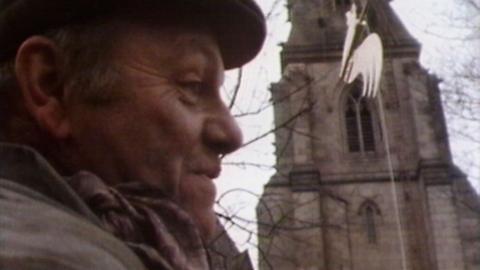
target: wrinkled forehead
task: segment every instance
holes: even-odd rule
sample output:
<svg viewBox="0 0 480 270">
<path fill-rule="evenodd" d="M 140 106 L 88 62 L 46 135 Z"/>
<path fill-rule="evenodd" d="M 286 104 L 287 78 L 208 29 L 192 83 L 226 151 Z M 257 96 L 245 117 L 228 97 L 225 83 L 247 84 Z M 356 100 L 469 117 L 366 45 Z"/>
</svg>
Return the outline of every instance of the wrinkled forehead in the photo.
<svg viewBox="0 0 480 270">
<path fill-rule="evenodd" d="M 143 45 L 146 45 L 145 49 L 148 50 L 152 47 L 163 47 L 172 51 L 171 55 L 164 55 L 166 56 L 177 57 L 184 54 L 194 52 L 203 54 L 215 59 L 219 57 L 223 65 L 216 33 L 206 24 L 199 18 L 193 14 L 187 18 L 183 16 L 176 15 L 175 13 L 168 14 L 146 11 L 142 13 L 129 14 L 117 17 L 112 20 L 123 40 L 128 42 L 133 37 L 144 42 Z M 157 48 L 158 54 L 164 51 Z"/>
<path fill-rule="evenodd" d="M 213 33 L 207 28 L 200 25 L 171 25 L 159 27 L 141 22 L 130 22 L 132 23 L 121 22 L 118 29 L 122 29 L 118 43 L 114 48 L 114 53 L 123 60 L 134 61 L 139 61 L 152 67 L 156 67 L 160 70 L 169 70 L 172 72 L 179 70 L 197 69 L 221 76 L 223 81 L 224 65 L 218 44 Z"/>
</svg>

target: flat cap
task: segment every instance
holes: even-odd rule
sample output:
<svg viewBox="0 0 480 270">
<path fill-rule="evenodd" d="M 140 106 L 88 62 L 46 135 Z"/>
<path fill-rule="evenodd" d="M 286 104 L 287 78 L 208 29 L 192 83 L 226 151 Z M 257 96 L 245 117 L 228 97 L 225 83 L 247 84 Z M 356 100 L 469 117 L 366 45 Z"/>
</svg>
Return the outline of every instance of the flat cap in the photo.
<svg viewBox="0 0 480 270">
<path fill-rule="evenodd" d="M 265 18 L 257 4 L 252 0 L 0 0 L 0 63 L 14 56 L 21 43 L 30 36 L 44 33 L 48 31 L 68 25 L 81 23 L 111 15 L 121 10 L 133 13 L 138 10 L 177 10 L 181 12 L 185 12 L 185 16 L 193 14 L 210 28 L 216 36 L 226 69 L 240 67 L 254 58 L 262 47 L 266 34 Z"/>
</svg>

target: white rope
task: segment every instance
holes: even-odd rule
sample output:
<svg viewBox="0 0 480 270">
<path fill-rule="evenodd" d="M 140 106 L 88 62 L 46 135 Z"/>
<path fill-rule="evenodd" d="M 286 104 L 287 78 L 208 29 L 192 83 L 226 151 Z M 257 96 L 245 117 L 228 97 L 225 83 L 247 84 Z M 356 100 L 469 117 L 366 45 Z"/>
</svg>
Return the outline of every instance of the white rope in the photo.
<svg viewBox="0 0 480 270">
<path fill-rule="evenodd" d="M 388 135 L 386 125 L 385 115 L 383 107 L 383 102 L 382 98 L 381 91 L 378 91 L 378 105 L 380 113 L 380 119 L 381 127 L 383 135 L 387 157 L 388 167 L 390 179 L 391 187 L 391 191 L 393 200 L 398 236 L 400 248 L 402 265 L 402 270 L 407 270 L 406 261 L 406 257 L 404 244 L 403 237 L 403 230 L 401 222 L 400 213 L 398 203 L 397 192 L 396 185 L 394 177 L 393 167 L 389 145 Z"/>
</svg>

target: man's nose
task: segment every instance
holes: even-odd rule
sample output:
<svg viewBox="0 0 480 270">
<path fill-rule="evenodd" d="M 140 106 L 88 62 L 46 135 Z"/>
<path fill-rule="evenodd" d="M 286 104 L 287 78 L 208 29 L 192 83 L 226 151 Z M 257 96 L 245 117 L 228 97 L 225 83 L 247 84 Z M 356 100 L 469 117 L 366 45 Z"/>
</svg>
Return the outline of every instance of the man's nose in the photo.
<svg viewBox="0 0 480 270">
<path fill-rule="evenodd" d="M 236 150 L 241 147 L 243 141 L 242 136 L 241 130 L 236 121 L 226 106 L 222 105 L 219 111 L 213 114 L 206 120 L 204 128 L 204 139 L 209 147 L 213 149 L 216 153 L 222 155 L 230 153 Z"/>
</svg>

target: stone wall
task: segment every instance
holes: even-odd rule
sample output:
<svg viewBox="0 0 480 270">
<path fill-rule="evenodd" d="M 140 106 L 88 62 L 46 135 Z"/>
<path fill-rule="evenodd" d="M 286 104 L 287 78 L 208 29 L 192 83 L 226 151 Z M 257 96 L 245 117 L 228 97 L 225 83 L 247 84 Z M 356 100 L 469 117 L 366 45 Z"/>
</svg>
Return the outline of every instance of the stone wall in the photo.
<svg viewBox="0 0 480 270">
<path fill-rule="evenodd" d="M 436 253 L 437 270 L 464 270 L 465 268 L 461 239 L 460 238 L 458 219 L 453 199 L 452 187 L 448 185 L 449 186 L 432 186 L 428 187 L 428 199 L 434 244 L 434 248 Z"/>
</svg>

